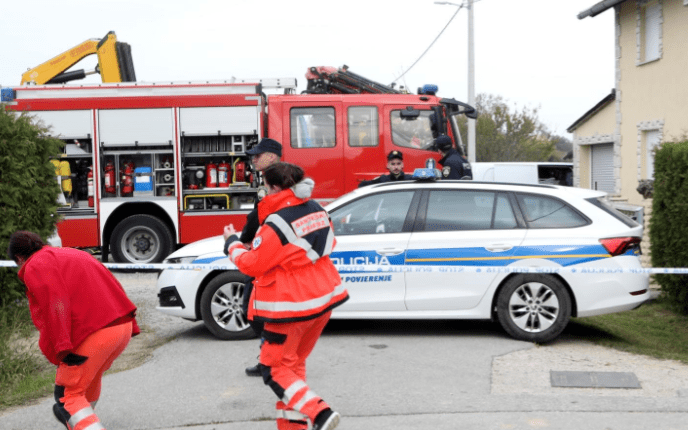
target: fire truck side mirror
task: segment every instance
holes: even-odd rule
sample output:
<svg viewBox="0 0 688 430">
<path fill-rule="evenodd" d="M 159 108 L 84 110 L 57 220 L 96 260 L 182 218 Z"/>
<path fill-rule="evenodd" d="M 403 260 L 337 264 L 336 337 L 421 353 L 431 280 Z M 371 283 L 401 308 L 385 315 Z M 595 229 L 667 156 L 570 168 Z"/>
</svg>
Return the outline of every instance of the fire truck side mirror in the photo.
<svg viewBox="0 0 688 430">
<path fill-rule="evenodd" d="M 419 117 L 420 115 L 420 111 L 416 109 L 415 109 L 411 106 L 407 106 L 406 109 L 400 111 L 400 116 L 403 118 L 410 119 L 414 119 Z"/>
<path fill-rule="evenodd" d="M 473 119 L 477 119 L 478 115 L 477 111 L 472 107 L 468 105 L 462 103 L 458 108 L 460 114 L 464 114 L 467 118 Z"/>
</svg>

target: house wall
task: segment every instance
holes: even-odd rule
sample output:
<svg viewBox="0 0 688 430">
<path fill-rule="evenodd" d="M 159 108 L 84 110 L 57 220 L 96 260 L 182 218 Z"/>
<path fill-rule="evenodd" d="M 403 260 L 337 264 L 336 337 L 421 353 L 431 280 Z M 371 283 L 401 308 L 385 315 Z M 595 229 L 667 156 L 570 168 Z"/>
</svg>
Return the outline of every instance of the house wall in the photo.
<svg viewBox="0 0 688 430">
<path fill-rule="evenodd" d="M 614 133 L 616 125 L 615 117 L 616 113 L 616 108 L 613 102 L 605 106 L 589 119 L 583 123 L 575 130 L 573 139 L 574 159 L 574 186 L 585 188 L 591 188 L 590 154 L 592 145 L 602 143 L 607 143 L 614 142 Z"/>
<path fill-rule="evenodd" d="M 619 195 L 630 203 L 643 205 L 643 198 L 636 190 L 639 180 L 648 179 L 651 173 L 648 169 L 648 155 L 653 149 L 647 145 L 648 132 L 656 132 L 660 141 L 677 140 L 688 132 L 688 73 L 688 50 L 685 45 L 688 34 L 688 9 L 683 0 L 653 0 L 649 1 L 626 1 L 616 9 L 617 37 L 617 108 L 619 112 L 617 122 L 620 133 L 620 169 L 619 176 L 620 186 Z M 660 33 L 660 59 L 643 62 L 643 5 L 657 3 L 661 4 Z"/>
</svg>

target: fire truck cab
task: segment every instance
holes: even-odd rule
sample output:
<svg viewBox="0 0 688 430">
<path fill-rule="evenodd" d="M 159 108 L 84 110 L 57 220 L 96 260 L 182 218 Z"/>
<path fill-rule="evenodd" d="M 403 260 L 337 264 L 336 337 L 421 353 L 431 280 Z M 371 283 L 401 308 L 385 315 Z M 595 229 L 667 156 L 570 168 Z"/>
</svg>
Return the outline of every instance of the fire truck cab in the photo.
<svg viewBox="0 0 688 430">
<path fill-rule="evenodd" d="M 2 90 L 2 100 L 10 110 L 28 112 L 50 129 L 48 133 L 64 142 L 64 153 L 53 162 L 63 193 L 58 229 L 64 247 L 101 248 L 105 262 L 110 254 L 118 262 L 145 263 L 160 262 L 179 245 L 219 234 L 230 221 L 239 230 L 256 202 L 260 178 L 252 171 L 246 150 L 266 136 L 283 143 L 283 161 L 299 164 L 316 183 L 313 197 L 324 204 L 357 187 L 359 182 L 385 173 L 386 155 L 393 149 L 402 151 L 407 172 L 423 166 L 428 158 L 439 158 L 430 143 L 439 134 L 458 136 L 456 114 L 476 115 L 471 107 L 452 99 L 441 99 L 428 90 L 415 95 L 375 88 L 373 92 L 347 80 L 336 90 L 334 73 L 322 73 L 309 81 L 309 89 L 303 94 L 295 94 L 296 79 L 266 79 L 241 81 L 149 83 L 141 82 L 107 83 L 92 85 L 26 85 Z M 267 95 L 269 89 L 282 93 Z"/>
</svg>

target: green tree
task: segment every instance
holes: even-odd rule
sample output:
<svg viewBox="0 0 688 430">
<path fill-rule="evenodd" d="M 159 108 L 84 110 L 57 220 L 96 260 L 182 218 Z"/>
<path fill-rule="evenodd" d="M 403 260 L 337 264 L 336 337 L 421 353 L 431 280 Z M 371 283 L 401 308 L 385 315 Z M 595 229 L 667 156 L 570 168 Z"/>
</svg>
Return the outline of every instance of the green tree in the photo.
<svg viewBox="0 0 688 430">
<path fill-rule="evenodd" d="M 62 141 L 46 136 L 46 129 L 36 123 L 31 116 L 6 110 L 4 105 L 0 105 L 0 216 L 2 220 L 0 224 L 0 259 L 8 260 L 7 249 L 11 233 L 18 230 L 29 230 L 35 232 L 45 239 L 51 235 L 57 221 L 57 195 L 60 190 L 55 177 L 55 168 L 49 159 L 61 153 Z M 13 268 L 0 268 L 0 308 L 16 301 L 24 297 L 23 288 L 16 275 L 17 270 Z"/>
<path fill-rule="evenodd" d="M 560 138 L 550 134 L 538 118 L 538 108 L 524 108 L 520 110 L 512 109 L 503 97 L 486 94 L 479 94 L 476 98 L 476 108 L 479 114 L 476 124 L 476 161 L 481 162 L 538 161 L 560 161 L 561 157 L 554 146 Z M 459 116 L 458 121 L 463 142 L 467 142 L 467 119 Z"/>
</svg>

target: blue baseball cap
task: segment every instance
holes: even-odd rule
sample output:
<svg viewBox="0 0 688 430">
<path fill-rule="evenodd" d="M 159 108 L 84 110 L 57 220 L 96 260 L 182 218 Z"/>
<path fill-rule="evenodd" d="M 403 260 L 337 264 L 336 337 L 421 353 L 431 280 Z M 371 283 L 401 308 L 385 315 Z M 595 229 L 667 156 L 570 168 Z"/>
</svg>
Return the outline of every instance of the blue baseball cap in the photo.
<svg viewBox="0 0 688 430">
<path fill-rule="evenodd" d="M 251 155 L 258 155 L 266 152 L 273 153 L 281 157 L 282 155 L 282 145 L 278 142 L 272 139 L 268 138 L 263 138 L 259 143 L 250 149 L 246 151 L 246 154 Z"/>
</svg>

